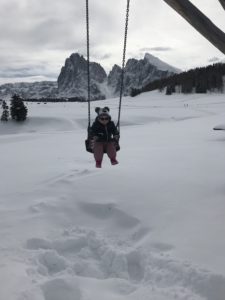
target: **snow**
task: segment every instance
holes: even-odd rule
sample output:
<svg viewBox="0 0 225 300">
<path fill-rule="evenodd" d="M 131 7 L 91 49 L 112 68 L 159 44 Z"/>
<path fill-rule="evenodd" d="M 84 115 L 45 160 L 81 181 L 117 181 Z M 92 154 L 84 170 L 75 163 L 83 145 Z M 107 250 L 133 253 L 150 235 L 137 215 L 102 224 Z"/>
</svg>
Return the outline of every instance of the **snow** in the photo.
<svg viewBox="0 0 225 300">
<path fill-rule="evenodd" d="M 103 95 L 106 95 L 104 96 L 108 99 L 109 98 L 114 98 L 115 96 L 113 89 L 110 85 L 109 86 L 106 79 L 103 83 L 98 83 L 99 88 Z"/>
<path fill-rule="evenodd" d="M 87 121 L 87 105 L 83 103 L 50 103 L 46 104 L 28 103 L 29 119 L 24 124 L 0 123 L 0 239 L 0 300 L 79 300 L 99 299 L 116 300 L 137 300 L 141 299 L 158 300 L 224 300 L 225 290 L 225 250 L 224 227 L 225 220 L 224 179 L 224 131 L 213 131 L 215 124 L 224 124 L 225 110 L 224 94 L 195 95 L 175 95 L 169 96 L 156 92 L 150 92 L 134 98 L 126 97 L 123 101 L 121 132 L 121 149 L 118 153 L 119 166 L 111 166 L 106 156 L 101 170 L 95 168 L 92 155 L 84 150 Z M 110 106 L 113 118 L 117 117 L 118 99 L 109 99 L 104 101 L 92 103 L 92 120 L 95 116 L 94 106 Z"/>
</svg>

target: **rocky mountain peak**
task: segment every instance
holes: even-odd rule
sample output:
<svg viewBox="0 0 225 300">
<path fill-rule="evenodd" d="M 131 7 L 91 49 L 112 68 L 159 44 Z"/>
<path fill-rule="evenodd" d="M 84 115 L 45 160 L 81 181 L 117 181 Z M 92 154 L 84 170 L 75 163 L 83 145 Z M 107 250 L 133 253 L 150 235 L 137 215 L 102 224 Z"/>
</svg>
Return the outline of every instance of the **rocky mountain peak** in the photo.
<svg viewBox="0 0 225 300">
<path fill-rule="evenodd" d="M 126 95 L 130 94 L 132 88 L 139 89 L 146 85 L 152 81 L 163 78 L 167 77 L 175 73 L 177 73 L 177 69 L 172 67 L 150 54 L 146 53 L 143 59 L 137 60 L 139 59 L 132 58 L 128 60 L 125 67 L 124 80 L 124 94 Z M 108 77 L 108 83 L 114 90 L 114 95 L 118 95 L 120 88 L 120 80 L 121 68 L 117 66 L 114 66 Z"/>
<path fill-rule="evenodd" d="M 145 53 L 144 60 L 149 63 L 153 65 L 159 70 L 163 71 L 167 71 L 175 73 L 180 73 L 181 71 L 181 70 L 172 66 L 168 64 L 156 57 L 149 53 Z"/>
<path fill-rule="evenodd" d="M 87 98 L 87 60 L 81 55 L 77 53 L 73 53 L 70 57 L 66 59 L 65 64 L 62 68 L 58 78 L 58 91 L 61 96 L 67 96 L 71 95 L 82 98 Z M 107 74 L 100 64 L 94 62 L 90 62 L 90 67 L 91 89 L 91 93 L 92 99 L 104 99 L 104 96 L 101 92 L 100 84 L 104 82 L 107 78 Z"/>
</svg>

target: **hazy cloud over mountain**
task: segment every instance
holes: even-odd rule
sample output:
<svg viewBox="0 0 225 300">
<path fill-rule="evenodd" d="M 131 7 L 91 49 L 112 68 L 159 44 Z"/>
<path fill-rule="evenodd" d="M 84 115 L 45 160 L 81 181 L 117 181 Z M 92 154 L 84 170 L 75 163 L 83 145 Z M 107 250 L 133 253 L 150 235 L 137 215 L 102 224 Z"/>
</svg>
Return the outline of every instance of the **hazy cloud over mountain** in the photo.
<svg viewBox="0 0 225 300">
<path fill-rule="evenodd" d="M 217 57 L 213 57 L 209 59 L 208 62 L 211 63 L 215 63 L 220 61 L 221 60 Z"/>
<path fill-rule="evenodd" d="M 168 47 L 162 47 L 158 46 L 158 47 L 141 48 L 140 51 L 143 52 L 150 52 L 157 51 L 155 52 L 159 51 L 157 52 L 165 51 L 169 51 L 173 50 L 172 48 Z"/>
</svg>

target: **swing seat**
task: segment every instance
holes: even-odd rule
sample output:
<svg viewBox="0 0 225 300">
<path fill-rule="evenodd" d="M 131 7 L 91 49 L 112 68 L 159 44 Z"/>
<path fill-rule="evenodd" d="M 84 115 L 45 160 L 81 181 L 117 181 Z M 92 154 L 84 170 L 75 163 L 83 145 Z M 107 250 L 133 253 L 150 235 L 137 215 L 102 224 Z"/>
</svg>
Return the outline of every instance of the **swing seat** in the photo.
<svg viewBox="0 0 225 300">
<path fill-rule="evenodd" d="M 86 151 L 92 153 L 93 153 L 93 140 L 91 139 L 86 139 L 85 142 Z M 119 151 L 120 149 L 119 141 L 118 141 L 114 139 L 113 140 L 115 147 L 116 151 Z M 106 153 L 106 150 L 104 150 L 104 153 Z"/>
</svg>

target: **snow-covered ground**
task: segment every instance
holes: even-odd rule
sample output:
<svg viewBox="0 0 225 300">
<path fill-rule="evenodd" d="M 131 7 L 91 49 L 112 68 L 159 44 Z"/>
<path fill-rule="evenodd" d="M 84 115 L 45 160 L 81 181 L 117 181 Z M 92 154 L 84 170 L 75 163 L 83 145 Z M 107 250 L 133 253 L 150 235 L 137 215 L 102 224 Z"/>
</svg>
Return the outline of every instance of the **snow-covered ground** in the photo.
<svg viewBox="0 0 225 300">
<path fill-rule="evenodd" d="M 11 122 L 0 126 L 0 300 L 160 300 L 225 300 L 225 166 L 224 161 L 225 131 L 213 131 L 213 126 L 225 122 L 225 95 L 179 95 L 167 96 L 154 92 L 141 95 L 135 98 L 125 98 L 123 104 L 121 134 L 121 150 L 118 154 L 119 166 L 111 166 L 106 156 L 101 170 L 95 168 L 93 158 L 84 148 L 87 120 L 87 106 L 83 103 L 40 104 L 28 103 L 29 117 L 26 123 L 16 125 Z M 117 114 L 118 98 L 94 103 L 95 106 L 110 106 L 115 119 Z"/>
</svg>

